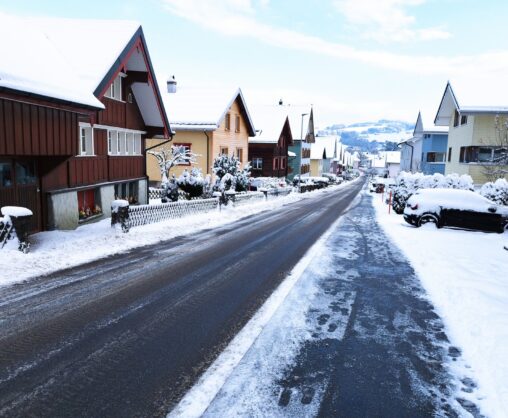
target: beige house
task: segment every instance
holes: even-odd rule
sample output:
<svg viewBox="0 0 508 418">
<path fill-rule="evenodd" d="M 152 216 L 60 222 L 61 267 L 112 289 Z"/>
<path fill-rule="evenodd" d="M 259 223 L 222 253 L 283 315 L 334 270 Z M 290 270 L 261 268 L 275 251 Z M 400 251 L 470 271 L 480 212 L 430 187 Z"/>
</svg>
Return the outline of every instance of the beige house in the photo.
<svg viewBox="0 0 508 418">
<path fill-rule="evenodd" d="M 222 154 L 235 155 L 244 164 L 249 161 L 248 148 L 248 138 L 255 135 L 255 129 L 247 108 L 241 89 L 234 89 L 227 91 L 206 89 L 182 88 L 174 93 L 170 93 L 172 87 L 169 82 L 167 91 L 162 94 L 170 125 L 174 133 L 172 141 L 168 143 L 157 139 L 147 139 L 147 148 L 158 149 L 165 146 L 182 145 L 189 148 L 193 153 L 197 154 L 197 163 L 193 166 L 201 169 L 203 175 L 212 174 L 211 168 L 214 158 Z M 151 186 L 159 183 L 161 179 L 159 168 L 155 158 L 147 154 L 147 172 Z M 172 169 L 170 173 L 178 177 L 185 169 L 192 168 L 188 165 L 181 165 Z"/>
<path fill-rule="evenodd" d="M 449 127 L 448 142 L 448 148 L 446 157 L 445 174 L 456 173 L 470 175 L 475 183 L 480 184 L 484 183 L 488 180 L 485 174 L 502 153 L 506 153 L 506 143 L 503 147 L 499 140 L 499 136 L 496 131 L 496 119 L 503 123 L 508 119 L 508 98 L 502 97 L 500 101 L 505 101 L 505 105 L 500 104 L 494 105 L 481 102 L 481 94 L 473 94 L 466 88 L 459 90 L 458 96 L 448 81 L 435 120 L 435 126 L 445 126 Z M 469 93 L 472 99 L 466 98 Z"/>
</svg>

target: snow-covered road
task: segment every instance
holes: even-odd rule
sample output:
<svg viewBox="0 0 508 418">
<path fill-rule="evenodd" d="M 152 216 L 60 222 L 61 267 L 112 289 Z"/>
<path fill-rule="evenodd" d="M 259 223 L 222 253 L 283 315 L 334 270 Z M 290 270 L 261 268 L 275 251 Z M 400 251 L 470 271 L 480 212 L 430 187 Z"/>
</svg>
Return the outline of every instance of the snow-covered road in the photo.
<svg viewBox="0 0 508 418">
<path fill-rule="evenodd" d="M 197 384 L 170 415 L 186 417 L 203 415 L 209 417 L 256 417 L 335 416 L 362 417 L 367 416 L 396 417 L 461 416 L 480 413 L 474 402 L 475 382 L 456 365 L 462 361 L 459 349 L 451 345 L 445 332 L 443 322 L 435 312 L 413 270 L 404 256 L 389 240 L 376 222 L 370 196 L 364 193 L 360 200 L 313 249 L 310 263 L 298 279 L 284 301 L 276 300 L 266 303 L 281 303 L 248 350 L 227 377 L 223 376 L 224 368 L 235 361 L 238 347 L 229 347 Z M 210 391 L 219 380 L 226 381 L 211 400 Z M 255 317 L 244 329 L 246 339 L 250 338 L 249 327 L 259 326 Z M 230 344 L 240 347 L 246 342 L 240 339 Z"/>
</svg>

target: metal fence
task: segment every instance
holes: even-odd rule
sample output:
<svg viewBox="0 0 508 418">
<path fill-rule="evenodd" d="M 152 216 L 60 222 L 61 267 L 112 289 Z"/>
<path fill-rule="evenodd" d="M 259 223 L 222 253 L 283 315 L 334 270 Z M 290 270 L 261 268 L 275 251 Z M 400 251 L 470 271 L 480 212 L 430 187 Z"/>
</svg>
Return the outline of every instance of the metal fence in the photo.
<svg viewBox="0 0 508 418">
<path fill-rule="evenodd" d="M 267 199 L 270 199 L 275 197 L 286 196 L 290 194 L 293 190 L 293 188 L 291 187 L 287 187 L 283 188 L 279 188 L 269 189 L 267 191 Z"/>
<path fill-rule="evenodd" d="M 233 206 L 241 206 L 252 202 L 257 201 L 265 200 L 265 194 L 262 192 L 250 192 L 248 193 L 240 193 L 235 195 L 233 201 Z"/>
<path fill-rule="evenodd" d="M 184 216 L 216 210 L 219 205 L 219 199 L 214 198 L 210 199 L 206 199 L 185 201 L 181 201 L 151 205 L 145 205 L 129 206 L 129 226 L 131 227 L 144 225 L 159 222 L 164 220 L 180 218 Z"/>
</svg>

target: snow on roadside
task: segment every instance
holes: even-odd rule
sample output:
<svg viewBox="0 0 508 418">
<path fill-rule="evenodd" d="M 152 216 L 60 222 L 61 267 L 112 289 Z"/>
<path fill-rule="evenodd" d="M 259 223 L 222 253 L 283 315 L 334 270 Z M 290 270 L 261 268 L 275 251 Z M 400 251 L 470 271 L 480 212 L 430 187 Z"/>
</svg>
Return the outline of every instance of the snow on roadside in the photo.
<svg viewBox="0 0 508 418">
<path fill-rule="evenodd" d="M 482 413 L 491 417 L 507 417 L 508 403 L 508 312 L 508 252 L 502 247 L 508 244 L 508 233 L 498 234 L 445 228 L 437 230 L 432 224 L 419 228 L 412 227 L 404 221 L 403 217 L 392 212 L 388 215 L 388 206 L 382 202 L 381 194 L 372 194 L 378 220 L 385 231 L 404 253 L 414 268 L 437 311 L 443 319 L 451 342 L 461 348 L 463 359 L 471 367 L 470 371 L 477 380 L 478 387 L 476 403 L 480 406 Z"/>
<path fill-rule="evenodd" d="M 353 182 L 349 182 L 337 186 L 302 194 L 293 193 L 284 197 L 250 203 L 237 208 L 226 207 L 221 212 L 217 211 L 164 221 L 159 223 L 132 228 L 129 233 L 125 234 L 118 228 L 111 227 L 109 218 L 92 224 L 81 226 L 75 230 L 69 231 L 53 231 L 41 232 L 30 236 L 31 249 L 29 254 L 23 254 L 17 250 L 17 239 L 10 240 L 4 248 L 0 250 L 0 286 L 6 285 L 51 273 L 63 269 L 68 268 L 135 248 L 156 243 L 180 236 L 192 234 L 202 230 L 220 226 L 267 210 L 274 210 L 290 203 L 304 199 L 313 199 L 331 191 L 347 187 Z"/>
</svg>

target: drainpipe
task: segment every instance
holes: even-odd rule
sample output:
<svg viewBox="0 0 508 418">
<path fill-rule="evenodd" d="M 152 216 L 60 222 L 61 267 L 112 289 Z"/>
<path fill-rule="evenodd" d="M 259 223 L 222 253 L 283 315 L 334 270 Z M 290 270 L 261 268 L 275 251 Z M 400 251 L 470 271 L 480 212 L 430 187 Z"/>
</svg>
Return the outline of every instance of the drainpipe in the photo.
<svg viewBox="0 0 508 418">
<path fill-rule="evenodd" d="M 209 136 L 206 131 L 203 131 L 206 137 L 206 174 L 209 174 L 210 167 L 209 156 L 210 152 L 209 151 Z"/>
<path fill-rule="evenodd" d="M 409 144 L 410 143 L 406 143 L 407 146 L 411 147 L 411 151 L 410 164 L 410 172 L 412 172 L 412 166 L 413 158 L 414 146 Z"/>
</svg>

